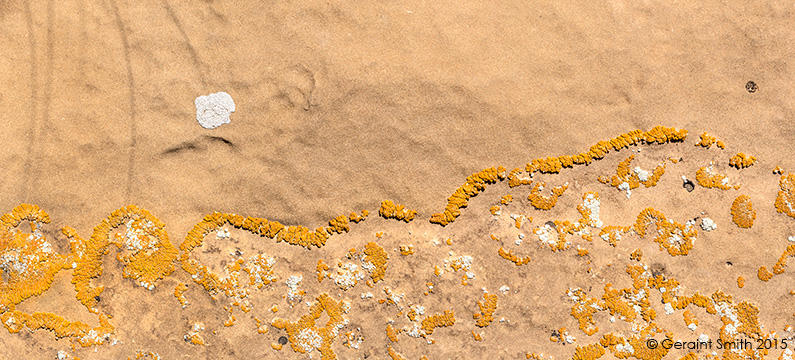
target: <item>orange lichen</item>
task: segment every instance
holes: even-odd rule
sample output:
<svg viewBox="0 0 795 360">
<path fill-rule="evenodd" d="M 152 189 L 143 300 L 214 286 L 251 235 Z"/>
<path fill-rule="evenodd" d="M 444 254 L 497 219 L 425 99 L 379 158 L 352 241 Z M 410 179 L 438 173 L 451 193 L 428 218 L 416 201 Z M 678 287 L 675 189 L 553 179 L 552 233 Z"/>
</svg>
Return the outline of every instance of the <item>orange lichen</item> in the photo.
<svg viewBox="0 0 795 360">
<path fill-rule="evenodd" d="M 779 175 L 783 173 L 783 169 L 779 166 L 777 166 L 773 169 L 773 173 L 775 174 L 779 174 Z"/>
<path fill-rule="evenodd" d="M 413 245 L 408 244 L 410 245 L 400 245 L 399 248 L 401 255 L 406 256 L 414 254 L 414 249 Z"/>
<path fill-rule="evenodd" d="M 638 248 L 639 249 L 635 249 L 630 255 L 630 259 L 632 260 L 641 261 L 642 259 L 643 254 L 642 250 Z"/>
<path fill-rule="evenodd" d="M 327 275 L 323 273 L 327 271 L 331 268 L 321 259 L 319 259 L 316 266 L 316 270 L 318 281 L 321 282 L 326 276 Z"/>
<path fill-rule="evenodd" d="M 473 331 L 472 330 L 472 334 L 475 341 L 482 341 L 484 340 L 481 333 L 476 333 Z"/>
<path fill-rule="evenodd" d="M 466 179 L 466 183 L 460 187 L 448 198 L 448 202 L 443 213 L 436 213 L 431 216 L 430 222 L 444 226 L 454 221 L 461 213 L 460 209 L 467 207 L 469 199 L 485 189 L 486 185 L 495 183 L 504 179 L 506 170 L 502 167 L 496 168 L 492 167 L 471 175 Z"/>
<path fill-rule="evenodd" d="M 752 156 L 748 156 L 743 153 L 739 153 L 729 159 L 729 165 L 738 169 L 740 169 L 752 166 L 756 162 L 756 158 Z"/>
<path fill-rule="evenodd" d="M 696 179 L 699 185 L 706 188 L 718 188 L 722 190 L 728 190 L 732 188 L 727 177 L 721 174 L 715 173 L 713 169 L 714 164 L 710 162 L 709 166 L 705 166 L 698 169 L 696 173 Z"/>
<path fill-rule="evenodd" d="M 392 219 L 401 220 L 408 223 L 415 218 L 416 214 L 416 210 L 406 210 L 403 205 L 398 204 L 394 204 L 391 200 L 384 200 L 381 204 L 379 211 L 379 215 L 387 219 Z"/>
<path fill-rule="evenodd" d="M 431 335 L 436 327 L 446 327 L 451 326 L 455 324 L 455 318 L 453 310 L 445 310 L 444 314 L 436 315 L 429 316 L 422 320 L 421 324 L 424 331 L 426 335 Z"/>
<path fill-rule="evenodd" d="M 586 248 L 582 248 L 578 246 L 577 248 L 577 252 L 578 256 L 583 257 L 589 254 L 589 252 Z"/>
<path fill-rule="evenodd" d="M 40 312 L 28 314 L 15 310 L 13 308 L 0 315 L 0 320 L 10 333 L 17 333 L 26 327 L 32 332 L 39 329 L 44 329 L 53 332 L 57 338 L 62 338 L 67 337 L 74 338 L 81 346 L 86 347 L 102 344 L 109 339 L 114 332 L 114 328 L 108 321 L 108 317 L 103 314 L 99 314 L 99 326 L 95 328 L 81 322 L 70 322 L 60 316 L 50 313 L 44 313 Z"/>
<path fill-rule="evenodd" d="M 349 219 L 345 215 L 341 215 L 329 221 L 329 226 L 326 231 L 330 234 L 336 233 L 340 234 L 344 232 L 348 232 L 350 230 Z"/>
<path fill-rule="evenodd" d="M 697 237 L 698 232 L 693 222 L 688 222 L 684 225 L 667 218 L 660 212 L 652 208 L 646 208 L 638 215 L 635 227 L 635 232 L 641 236 L 645 236 L 647 225 L 655 224 L 657 237 L 653 240 L 658 243 L 661 250 L 666 249 L 671 256 L 683 255 L 687 255 L 689 251 L 693 247 L 693 243 Z"/>
<path fill-rule="evenodd" d="M 509 173 L 508 177 L 509 183 L 508 183 L 511 188 L 522 185 L 531 185 L 533 180 L 529 177 L 521 175 L 524 170 L 520 168 L 515 168 Z"/>
<path fill-rule="evenodd" d="M 278 318 L 274 319 L 271 324 L 274 328 L 286 330 L 289 342 L 293 350 L 298 353 L 310 353 L 315 350 L 319 351 L 323 360 L 337 359 L 331 347 L 339 330 L 347 322 L 342 316 L 349 311 L 349 305 L 342 301 L 336 302 L 325 292 L 316 298 L 316 302 L 309 308 L 308 313 L 304 315 L 296 322 L 291 322 Z M 325 311 L 328 316 L 328 320 L 323 328 L 319 328 L 315 323 Z"/>
<path fill-rule="evenodd" d="M 594 360 L 599 358 L 605 354 L 605 350 L 604 347 L 597 343 L 586 346 L 577 346 L 573 355 L 572 360 Z"/>
<path fill-rule="evenodd" d="M 392 359 L 393 360 L 406 360 L 406 358 L 404 357 L 396 351 L 390 346 L 388 348 L 388 354 Z"/>
<path fill-rule="evenodd" d="M 176 286 L 174 291 L 174 295 L 179 301 L 183 308 L 188 307 L 186 306 L 190 304 L 189 303 L 184 295 L 184 292 L 188 289 L 188 285 L 180 282 Z"/>
<path fill-rule="evenodd" d="M 496 310 L 498 298 L 497 295 L 485 293 L 484 298 L 485 302 L 481 301 L 477 302 L 480 312 L 478 313 L 474 313 L 473 317 L 476 321 L 476 326 L 481 327 L 485 327 L 489 325 L 493 320 L 493 315 Z"/>
<path fill-rule="evenodd" d="M 700 141 L 694 145 L 697 146 L 701 146 L 706 148 L 710 148 L 713 144 L 717 143 L 717 145 L 720 149 L 724 149 L 724 145 L 721 141 L 717 141 L 717 139 L 713 136 L 708 135 L 705 131 L 700 137 Z"/>
<path fill-rule="evenodd" d="M 358 223 L 365 220 L 369 215 L 369 211 L 367 210 L 361 210 L 361 215 L 357 215 L 354 211 L 349 215 L 350 221 L 355 222 L 353 223 Z"/>
<path fill-rule="evenodd" d="M 510 204 L 513 200 L 512 195 L 508 194 L 502 197 L 500 203 L 504 205 L 506 205 Z"/>
<path fill-rule="evenodd" d="M 549 210 L 556 205 L 558 198 L 565 192 L 568 187 L 568 183 L 552 188 L 549 196 L 542 195 L 541 192 L 546 184 L 543 182 L 538 182 L 533 188 L 528 198 L 533 206 L 537 209 L 544 210 Z"/>
<path fill-rule="evenodd" d="M 397 342 L 399 341 L 397 336 L 401 331 L 402 330 L 398 329 L 397 330 L 393 327 L 391 323 L 387 325 L 386 330 L 387 338 L 392 342 Z"/>
<path fill-rule="evenodd" d="M 363 259 L 366 265 L 365 266 L 368 270 L 374 283 L 383 280 L 387 269 L 388 254 L 386 252 L 383 247 L 374 242 L 370 242 L 365 245 L 364 255 L 366 256 Z"/>
<path fill-rule="evenodd" d="M 695 316 L 690 310 L 686 310 L 683 314 L 683 318 L 686 325 L 686 326 L 690 327 L 693 326 L 697 326 L 699 323 Z"/>
<path fill-rule="evenodd" d="M 743 288 L 745 283 L 745 278 L 741 276 L 740 275 L 737 279 L 737 284 L 739 288 Z"/>
<path fill-rule="evenodd" d="M 499 247 L 498 254 L 503 258 L 512 262 L 517 266 L 521 266 L 527 264 L 531 260 L 529 256 L 525 256 L 524 258 L 519 258 L 517 255 L 513 254 L 513 250 L 505 251 L 503 247 Z"/>
<path fill-rule="evenodd" d="M 609 184 L 619 190 L 626 192 L 628 199 L 633 189 L 637 188 L 642 184 L 647 188 L 655 186 L 665 171 L 666 165 L 664 162 L 656 167 L 651 172 L 643 170 L 638 167 L 631 169 L 630 164 L 636 155 L 631 155 L 618 164 L 615 175 L 610 178 L 606 176 L 601 176 L 598 180 L 603 183 Z"/>
<path fill-rule="evenodd" d="M 617 246 L 618 241 L 621 239 L 623 234 L 631 231 L 631 227 L 627 227 L 615 226 L 611 225 L 601 229 L 599 236 L 601 238 L 612 246 Z"/>
<path fill-rule="evenodd" d="M 738 196 L 733 202 L 731 208 L 732 220 L 739 228 L 748 228 L 752 227 L 756 217 L 756 213 L 752 206 L 749 196 L 745 195 Z"/>
<path fill-rule="evenodd" d="M 88 241 L 82 239 L 75 230 L 69 227 L 63 227 L 62 232 L 71 242 L 75 262 L 72 282 L 75 286 L 77 299 L 92 312 L 98 312 L 94 307 L 97 303 L 97 299 L 104 290 L 103 286 L 95 287 L 90 284 L 90 280 L 102 275 L 102 256 L 107 252 L 107 248 L 112 242 L 119 248 L 124 247 L 124 252 L 117 253 L 117 260 L 124 263 L 123 276 L 134 280 L 147 289 L 154 290 L 154 283 L 175 271 L 173 262 L 177 257 L 177 252 L 169 240 L 162 222 L 146 210 L 131 205 L 113 212 L 96 227 L 91 237 Z M 111 231 L 123 225 L 127 226 L 124 235 L 117 233 L 113 242 L 110 239 Z"/>
<path fill-rule="evenodd" d="M 786 214 L 787 216 L 795 218 L 795 174 L 790 173 L 786 175 L 782 175 L 779 182 L 780 190 L 774 203 L 777 210 L 777 212 Z"/>
<path fill-rule="evenodd" d="M 490 210 L 491 214 L 496 216 L 500 215 L 500 206 L 496 205 L 495 205 L 490 208 Z"/>
</svg>

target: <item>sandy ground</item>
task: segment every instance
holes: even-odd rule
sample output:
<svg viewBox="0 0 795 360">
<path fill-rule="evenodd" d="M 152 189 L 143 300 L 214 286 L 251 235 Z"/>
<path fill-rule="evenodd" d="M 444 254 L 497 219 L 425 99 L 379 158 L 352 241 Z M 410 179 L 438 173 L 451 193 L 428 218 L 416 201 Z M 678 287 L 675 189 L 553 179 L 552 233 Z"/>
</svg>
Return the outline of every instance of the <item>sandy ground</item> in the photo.
<svg viewBox="0 0 795 360">
<path fill-rule="evenodd" d="M 790 291 L 795 285 L 786 273 L 765 284 L 755 278 L 758 266 L 771 267 L 787 245 L 793 221 L 773 208 L 779 177 L 771 168 L 795 169 L 791 155 L 794 31 L 795 8 L 789 3 L 704 2 L 648 3 L 614 1 L 565 6 L 555 2 L 472 2 L 448 5 L 435 2 L 369 3 L 358 2 L 150 1 L 131 2 L 78 0 L 30 2 L 0 1 L 0 101 L 5 119 L 0 125 L 0 208 L 7 212 L 20 203 L 37 204 L 53 218 L 45 233 L 58 252 L 69 252 L 68 242 L 58 229 L 71 225 L 85 238 L 112 211 L 132 203 L 148 210 L 164 222 L 173 244 L 180 244 L 191 227 L 212 210 L 248 215 L 314 228 L 339 215 L 367 209 L 372 216 L 346 234 L 333 236 L 324 248 L 309 251 L 231 229 L 241 248 L 276 256 L 278 283 L 252 293 L 252 313 L 237 312 L 237 325 L 225 327 L 227 299 L 214 300 L 179 267 L 150 292 L 123 278 L 113 250 L 106 258 L 104 275 L 93 282 L 107 286 L 100 308 L 111 316 L 119 344 L 72 350 L 70 342 L 44 330 L 11 334 L 0 330 L 0 350 L 5 357 L 53 358 L 59 349 L 81 358 L 124 358 L 146 350 L 170 358 L 307 358 L 286 346 L 279 353 L 271 348 L 285 332 L 272 327 L 259 335 L 250 317 L 297 319 L 307 311 L 303 304 L 291 309 L 283 297 L 287 277 L 301 273 L 307 301 L 324 292 L 352 304 L 346 328 L 365 337 L 359 350 L 349 349 L 339 337 L 332 346 L 339 358 L 388 358 L 388 346 L 413 359 L 523 358 L 534 352 L 559 359 L 572 357 L 575 346 L 593 344 L 610 330 L 631 334 L 627 323 L 610 323 L 604 311 L 595 317 L 601 331 L 591 337 L 579 330 L 565 291 L 573 286 L 589 290 L 588 295 L 599 298 L 607 281 L 622 289 L 632 283 L 624 272 L 631 250 L 642 248 L 646 265 L 658 264 L 687 289 L 709 295 L 718 289 L 758 305 L 764 330 L 780 333 L 794 319 Z M 522 167 L 534 158 L 586 152 L 592 144 L 638 128 L 648 130 L 657 124 L 690 130 L 685 143 L 641 147 L 637 165 L 647 169 L 670 157 L 681 157 L 652 189 L 639 188 L 628 201 L 619 191 L 595 180 L 600 175 L 610 175 L 629 152 L 613 153 L 593 165 L 537 177 L 553 185 L 572 184 L 553 211 L 537 211 L 526 201 L 530 187 L 509 188 L 503 181 L 472 200 L 456 223 L 443 228 L 427 222 L 432 213 L 443 211 L 447 197 L 471 174 L 491 166 Z M 701 234 L 689 256 L 671 257 L 648 238 L 632 237 L 613 248 L 600 240 L 572 242 L 590 249 L 587 261 L 571 250 L 553 253 L 530 232 L 548 220 L 577 219 L 576 208 L 584 191 L 600 191 L 604 224 L 630 226 L 639 212 L 650 205 L 681 223 L 704 214 L 717 221 L 717 230 Z M 391 254 L 385 284 L 434 315 L 454 308 L 457 324 L 434 331 L 435 345 L 400 334 L 400 342 L 390 343 L 384 330 L 390 318 L 400 327 L 411 323 L 394 308 L 378 303 L 384 285 L 341 290 L 330 281 L 316 282 L 315 265 L 320 258 L 334 267 L 350 248 L 362 249 L 369 241 L 377 241 Z M 63 270 L 47 292 L 18 305 L 23 312 L 49 311 L 96 326 L 96 318 L 76 301 L 69 270 Z M 197 125 L 193 99 L 217 91 L 229 92 L 237 106 L 231 123 L 210 131 Z M 744 185 L 739 190 L 681 189 L 681 175 L 691 177 L 712 160 L 719 170 Z M 694 333 L 686 328 L 680 310 L 657 322 L 688 342 L 703 332 L 716 339 L 721 319 L 694 311 L 704 324 Z M 460 285 L 460 273 L 432 275 L 448 254 L 473 256 L 476 276 L 470 286 Z M 750 195 L 758 214 L 753 229 L 741 229 L 732 224 L 729 206 L 740 193 Z M 495 323 L 480 330 L 472 318 L 484 288 L 500 297 Z M 377 217 L 378 205 L 387 198 L 417 211 L 417 218 L 409 224 Z M 187 344 L 182 338 L 199 320 L 206 325 L 206 347 Z M 751 169 L 729 169 L 728 158 L 741 151 L 760 159 Z M 726 142 L 726 151 L 693 147 L 704 130 Z M 533 260 L 520 268 L 496 255 L 501 245 Z M 572 345 L 550 342 L 550 332 L 565 326 L 578 340 Z M 190 306 L 182 311 L 172 291 L 178 282 L 188 283 Z M 510 192 L 516 199 L 496 221 L 487 210 Z M 524 245 L 495 244 L 489 234 L 512 237 L 526 233 Z M 526 229 L 513 229 L 509 212 L 535 217 Z M 416 255 L 400 256 L 393 248 L 413 243 Z M 423 296 L 428 280 L 438 284 L 434 294 Z M 749 279 L 745 288 L 737 289 L 737 275 Z M 484 342 L 474 342 L 471 331 L 483 332 Z M 759 84 L 756 93 L 746 91 L 748 80 Z M 359 294 L 370 291 L 375 298 L 363 301 Z M 662 313 L 658 292 L 653 304 Z M 454 243 L 434 245 L 434 238 Z"/>
</svg>

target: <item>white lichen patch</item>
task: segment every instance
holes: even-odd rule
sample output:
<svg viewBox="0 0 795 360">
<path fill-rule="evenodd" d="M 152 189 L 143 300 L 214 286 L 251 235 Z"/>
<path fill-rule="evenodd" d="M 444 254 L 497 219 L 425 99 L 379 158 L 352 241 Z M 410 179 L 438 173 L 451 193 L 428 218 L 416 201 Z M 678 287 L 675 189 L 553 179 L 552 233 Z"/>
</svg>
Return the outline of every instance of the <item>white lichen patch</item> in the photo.
<svg viewBox="0 0 795 360">
<path fill-rule="evenodd" d="M 235 111 L 235 104 L 230 95 L 224 92 L 219 92 L 203 96 L 200 96 L 195 99 L 196 114 L 196 118 L 200 125 L 207 129 L 213 129 L 219 126 L 230 123 L 230 114 Z"/>
</svg>

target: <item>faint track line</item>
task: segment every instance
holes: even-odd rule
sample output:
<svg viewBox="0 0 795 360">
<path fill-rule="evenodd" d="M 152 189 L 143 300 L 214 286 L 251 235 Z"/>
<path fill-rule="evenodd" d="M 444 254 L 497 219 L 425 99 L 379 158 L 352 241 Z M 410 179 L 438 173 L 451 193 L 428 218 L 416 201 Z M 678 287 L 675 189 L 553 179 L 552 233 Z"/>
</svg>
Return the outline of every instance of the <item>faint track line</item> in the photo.
<svg viewBox="0 0 795 360">
<path fill-rule="evenodd" d="M 164 6 L 172 21 L 176 26 L 186 45 L 191 56 L 192 61 L 197 72 L 199 78 L 203 85 L 206 85 L 206 82 L 197 53 L 179 20 L 175 13 L 168 2 L 168 0 L 163 0 Z"/>
<path fill-rule="evenodd" d="M 25 154 L 26 158 L 23 171 L 24 171 L 22 189 L 22 193 L 23 201 L 28 201 L 29 182 L 31 181 L 32 163 L 34 159 L 33 154 L 35 150 L 34 145 L 37 141 L 38 115 L 38 96 L 37 81 L 36 46 L 36 42 L 32 14 L 30 6 L 30 1 L 26 1 L 24 5 L 25 18 L 28 32 L 28 41 L 30 49 L 30 64 L 31 68 L 30 77 L 31 92 L 30 121 L 27 149 Z"/>
<path fill-rule="evenodd" d="M 130 203 L 134 186 L 135 153 L 137 138 L 137 116 L 136 109 L 135 86 L 131 62 L 129 44 L 124 24 L 119 13 L 119 10 L 115 0 L 110 1 L 115 18 L 118 31 L 122 42 L 127 73 L 128 91 L 129 89 L 128 99 L 130 106 L 130 140 L 127 175 L 127 182 L 125 196 L 125 202 Z"/>
</svg>

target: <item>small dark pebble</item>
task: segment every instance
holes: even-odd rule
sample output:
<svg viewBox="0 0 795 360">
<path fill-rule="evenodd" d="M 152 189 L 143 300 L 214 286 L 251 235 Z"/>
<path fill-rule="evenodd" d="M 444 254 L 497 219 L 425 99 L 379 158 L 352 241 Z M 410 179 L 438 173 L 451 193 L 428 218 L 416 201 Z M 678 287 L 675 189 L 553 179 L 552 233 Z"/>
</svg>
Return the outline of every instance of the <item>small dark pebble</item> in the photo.
<svg viewBox="0 0 795 360">
<path fill-rule="evenodd" d="M 728 261 L 726 263 L 727 267 L 731 267 L 733 264 L 732 262 Z"/>
<path fill-rule="evenodd" d="M 683 186 L 688 192 L 692 192 L 694 189 L 694 183 L 690 180 L 685 180 Z"/>
<path fill-rule="evenodd" d="M 282 345 L 283 345 L 287 344 L 288 340 L 287 337 L 283 336 L 281 336 L 280 338 L 279 336 L 278 342 Z"/>
<path fill-rule="evenodd" d="M 101 298 L 99 296 L 95 296 L 95 300 L 98 302 L 100 302 Z"/>
<path fill-rule="evenodd" d="M 748 92 L 751 93 L 755 93 L 758 89 L 758 85 L 753 81 L 748 81 L 745 87 Z"/>
</svg>

